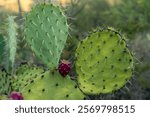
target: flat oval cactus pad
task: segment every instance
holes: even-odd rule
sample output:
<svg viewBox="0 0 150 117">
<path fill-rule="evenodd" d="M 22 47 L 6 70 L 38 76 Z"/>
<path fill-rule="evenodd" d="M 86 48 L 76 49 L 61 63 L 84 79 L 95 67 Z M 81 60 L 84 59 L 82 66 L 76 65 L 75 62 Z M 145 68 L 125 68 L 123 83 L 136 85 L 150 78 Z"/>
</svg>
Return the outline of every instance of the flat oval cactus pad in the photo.
<svg viewBox="0 0 150 117">
<path fill-rule="evenodd" d="M 46 71 L 46 72 L 37 77 L 33 82 L 29 84 L 21 91 L 25 100 L 80 100 L 84 99 L 84 95 L 79 89 L 77 85 L 74 81 L 71 80 L 69 76 L 63 77 L 56 71 L 52 72 L 50 71 Z"/>
<path fill-rule="evenodd" d="M 44 63 L 49 67 L 47 68 L 53 69 L 57 68 L 59 61 L 61 53 L 65 45 L 67 38 L 68 34 L 68 30 L 67 19 L 63 13 L 60 9 L 60 8 L 55 6 L 51 4 L 38 4 L 27 14 L 25 22 L 25 38 L 33 51 L 37 57 L 39 57 L 42 61 Z"/>
<path fill-rule="evenodd" d="M 127 46 L 125 41 L 120 34 L 116 31 L 111 29 L 106 29 L 108 30 L 98 31 L 93 33 L 80 43 L 76 51 L 76 59 L 77 57 L 76 64 L 76 71 L 78 75 L 78 80 L 79 86 L 82 91 L 87 94 L 93 95 L 103 93 L 110 93 L 124 86 L 127 81 L 132 77 L 133 65 L 133 57 Z"/>
</svg>

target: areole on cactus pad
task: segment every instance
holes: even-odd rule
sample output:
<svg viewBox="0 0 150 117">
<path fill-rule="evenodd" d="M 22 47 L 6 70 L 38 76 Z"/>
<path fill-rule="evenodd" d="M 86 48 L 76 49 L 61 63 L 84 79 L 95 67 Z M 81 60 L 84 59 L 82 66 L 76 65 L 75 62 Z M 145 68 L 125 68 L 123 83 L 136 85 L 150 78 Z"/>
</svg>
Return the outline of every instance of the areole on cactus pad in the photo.
<svg viewBox="0 0 150 117">
<path fill-rule="evenodd" d="M 58 65 L 61 53 L 65 45 L 67 38 L 68 34 L 68 30 L 67 19 L 66 17 L 60 9 L 60 8 L 51 4 L 39 4 L 34 7 L 33 8 L 31 12 L 30 11 L 26 17 L 25 24 L 25 38 L 33 51 L 34 51 L 35 55 L 37 55 L 50 69 L 54 69 L 58 67 Z"/>
<path fill-rule="evenodd" d="M 76 64 L 76 71 L 78 75 L 78 81 L 80 89 L 85 93 L 91 95 L 105 93 L 110 93 L 124 86 L 127 81 L 132 77 L 133 67 L 133 59 L 132 55 L 127 46 L 125 41 L 121 35 L 121 34 L 114 30 L 115 29 L 109 29 L 109 28 L 105 30 L 100 30 L 93 33 L 80 43 L 76 51 L 76 59 L 77 57 Z"/>
</svg>

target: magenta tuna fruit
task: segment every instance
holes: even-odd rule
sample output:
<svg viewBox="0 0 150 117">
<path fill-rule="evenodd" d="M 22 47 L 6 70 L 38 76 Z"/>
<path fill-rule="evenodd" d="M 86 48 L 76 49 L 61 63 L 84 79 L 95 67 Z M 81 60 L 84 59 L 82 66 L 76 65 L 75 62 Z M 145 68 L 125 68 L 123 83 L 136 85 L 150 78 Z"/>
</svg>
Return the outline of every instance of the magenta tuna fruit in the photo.
<svg viewBox="0 0 150 117">
<path fill-rule="evenodd" d="M 58 69 L 60 74 L 64 77 L 67 75 L 69 74 L 67 73 L 69 73 L 71 69 L 71 65 L 69 61 L 63 60 L 62 60 L 59 65 Z"/>
<path fill-rule="evenodd" d="M 10 95 L 10 99 L 15 100 L 23 100 L 23 97 L 21 93 L 19 92 L 13 91 Z"/>
</svg>

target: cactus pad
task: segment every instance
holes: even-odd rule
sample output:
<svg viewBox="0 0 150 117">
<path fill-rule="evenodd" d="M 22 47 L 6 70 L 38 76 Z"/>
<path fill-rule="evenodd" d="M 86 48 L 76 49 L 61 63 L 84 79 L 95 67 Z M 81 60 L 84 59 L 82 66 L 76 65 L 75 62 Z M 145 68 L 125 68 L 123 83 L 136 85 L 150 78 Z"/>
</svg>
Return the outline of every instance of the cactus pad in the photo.
<svg viewBox="0 0 150 117">
<path fill-rule="evenodd" d="M 112 29 L 108 29 L 99 31 L 93 33 L 80 43 L 76 51 L 76 59 L 77 57 L 76 64 L 76 71 L 78 75 L 78 81 L 80 89 L 85 93 L 88 94 L 92 95 L 104 93 L 110 93 L 124 86 L 127 81 L 132 77 L 133 65 L 133 57 L 128 48 L 125 41 L 121 35 L 116 31 Z"/>
<path fill-rule="evenodd" d="M 28 84 L 33 82 L 33 81 L 36 77 L 44 72 L 43 68 L 42 68 L 35 66 L 31 66 L 27 64 L 22 64 L 22 65 L 18 67 L 16 71 L 16 75 L 13 80 L 12 86 L 14 91 L 19 91 L 23 89 L 21 88 L 23 88 Z"/>
<path fill-rule="evenodd" d="M 29 99 L 36 100 L 79 100 L 84 99 L 84 95 L 83 94 L 79 89 L 74 81 L 71 80 L 69 76 L 63 77 L 56 71 L 52 72 L 53 71 L 46 71 L 46 72 L 37 77 L 34 81 L 34 82 L 26 86 L 21 92 L 22 93 L 25 100 L 31 100 Z"/>
<path fill-rule="evenodd" d="M 5 40 L 6 46 L 6 53 L 5 51 L 6 57 L 6 61 L 7 59 L 6 64 L 6 68 L 7 72 L 12 73 L 13 71 L 15 59 L 17 44 L 17 35 L 16 37 L 17 33 L 17 27 L 18 27 L 15 21 L 15 18 L 17 17 L 13 16 L 9 16 L 7 20 L 8 20 L 8 25 L 7 23 L 8 27 L 7 32 L 8 33 L 8 37 L 6 37 L 6 42 Z"/>
<path fill-rule="evenodd" d="M 6 72 L 3 68 L 1 71 L 0 69 L 0 94 L 3 94 L 8 95 L 11 91 L 12 87 L 11 89 L 11 78 L 9 74 L 7 73 Z"/>
<path fill-rule="evenodd" d="M 68 31 L 67 19 L 63 13 L 60 9 L 60 8 L 55 6 L 51 4 L 39 4 L 38 6 L 37 4 L 27 16 L 25 22 L 25 37 L 28 43 L 31 47 L 31 48 L 34 52 L 48 67 L 49 68 L 53 69 L 57 68 L 59 62 L 60 56 L 66 42 Z"/>
</svg>

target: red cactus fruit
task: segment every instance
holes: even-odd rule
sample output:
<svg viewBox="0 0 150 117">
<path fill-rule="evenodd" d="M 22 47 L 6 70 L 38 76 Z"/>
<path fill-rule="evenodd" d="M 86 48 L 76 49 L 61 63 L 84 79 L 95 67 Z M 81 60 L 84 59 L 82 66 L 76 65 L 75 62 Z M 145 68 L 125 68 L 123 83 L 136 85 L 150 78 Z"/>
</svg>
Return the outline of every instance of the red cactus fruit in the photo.
<svg viewBox="0 0 150 117">
<path fill-rule="evenodd" d="M 65 60 L 61 60 L 61 61 L 58 68 L 60 74 L 64 77 L 69 73 L 71 69 L 71 65 L 69 61 Z"/>
<path fill-rule="evenodd" d="M 15 100 L 23 100 L 23 97 L 21 93 L 19 92 L 13 91 L 10 95 L 10 99 Z"/>
</svg>

